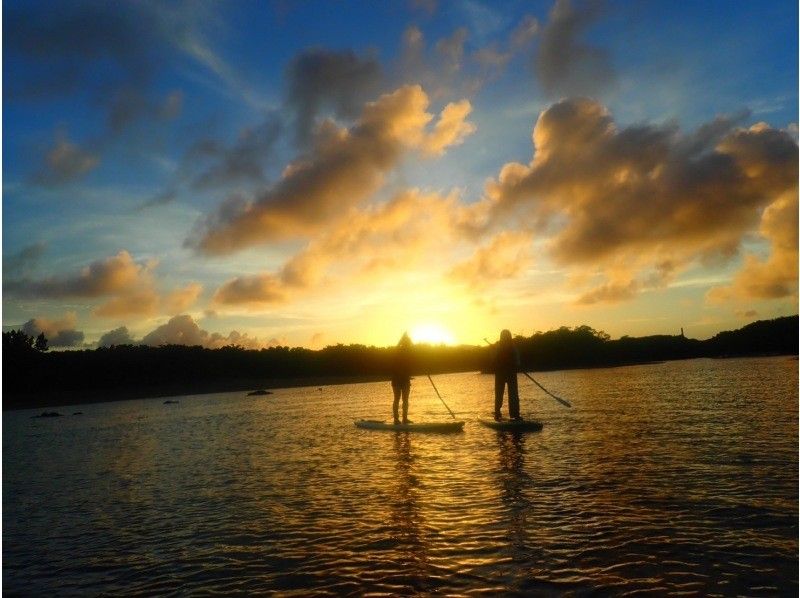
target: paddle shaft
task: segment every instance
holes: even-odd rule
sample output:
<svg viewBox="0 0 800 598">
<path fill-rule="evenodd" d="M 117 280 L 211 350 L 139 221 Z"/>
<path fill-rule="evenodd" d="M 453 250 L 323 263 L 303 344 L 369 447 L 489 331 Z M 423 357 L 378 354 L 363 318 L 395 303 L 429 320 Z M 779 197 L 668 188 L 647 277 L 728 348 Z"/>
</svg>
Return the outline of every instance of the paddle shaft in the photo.
<svg viewBox="0 0 800 598">
<path fill-rule="evenodd" d="M 427 376 L 433 387 L 438 397 L 443 404 L 447 409 L 450 414 L 453 418 L 455 420 L 456 418 L 454 414 L 447 405 L 442 398 L 437 388 L 430 375 L 428 373 Z"/>
<path fill-rule="evenodd" d="M 540 389 L 563 405 L 567 407 L 571 407 L 571 404 L 567 401 L 553 394 L 545 388 L 530 375 L 526 372 L 523 371 L 522 373 L 539 387 Z M 491 346 L 491 344 L 486 338 L 482 339 Z"/>
<path fill-rule="evenodd" d="M 526 372 L 521 372 L 539 387 L 539 388 L 563 405 L 567 407 L 571 407 L 571 404 L 567 401 L 553 394 L 546 389 L 531 376 Z"/>
</svg>

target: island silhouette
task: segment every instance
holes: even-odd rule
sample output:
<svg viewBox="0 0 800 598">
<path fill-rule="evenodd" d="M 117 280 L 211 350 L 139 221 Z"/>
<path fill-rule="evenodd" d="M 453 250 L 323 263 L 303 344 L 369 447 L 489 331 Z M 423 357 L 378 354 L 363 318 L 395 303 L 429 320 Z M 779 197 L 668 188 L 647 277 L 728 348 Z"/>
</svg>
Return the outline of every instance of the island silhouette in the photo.
<svg viewBox="0 0 800 598">
<path fill-rule="evenodd" d="M 235 345 L 211 350 L 198 346 L 168 345 L 157 347 L 125 345 L 83 350 L 49 351 L 43 335 L 35 339 L 18 330 L 3 332 L 3 409 L 31 408 L 149 397 L 159 397 L 216 392 L 330 384 L 390 379 L 393 347 L 379 347 L 357 344 L 329 346 L 319 350 L 282 346 L 250 351 Z M 521 371 L 537 371 L 630 365 L 702 357 L 715 358 L 772 355 L 798 355 L 798 315 L 751 323 L 737 330 L 721 332 L 706 340 L 691 339 L 681 334 L 612 338 L 588 326 L 567 327 L 513 338 L 520 357 Z M 470 345 L 452 346 L 417 344 L 411 371 L 415 375 L 476 371 L 492 372 L 492 347 Z"/>
</svg>

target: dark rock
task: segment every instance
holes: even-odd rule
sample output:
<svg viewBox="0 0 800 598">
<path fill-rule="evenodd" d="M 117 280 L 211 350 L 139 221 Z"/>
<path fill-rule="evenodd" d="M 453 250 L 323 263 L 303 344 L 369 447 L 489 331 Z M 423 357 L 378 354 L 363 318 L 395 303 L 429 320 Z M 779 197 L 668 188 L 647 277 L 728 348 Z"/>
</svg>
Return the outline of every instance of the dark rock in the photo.
<svg viewBox="0 0 800 598">
<path fill-rule="evenodd" d="M 173 404 L 177 404 L 180 402 L 176 400 L 167 400 L 162 404 L 166 405 Z"/>
<path fill-rule="evenodd" d="M 37 416 L 32 416 L 32 418 L 40 418 L 59 417 L 63 415 L 57 412 L 43 412 L 43 413 Z"/>
<path fill-rule="evenodd" d="M 246 396 L 260 396 L 274 394 L 270 391 L 269 391 L 261 389 L 259 390 L 253 391 L 247 394 L 249 395 Z"/>
</svg>

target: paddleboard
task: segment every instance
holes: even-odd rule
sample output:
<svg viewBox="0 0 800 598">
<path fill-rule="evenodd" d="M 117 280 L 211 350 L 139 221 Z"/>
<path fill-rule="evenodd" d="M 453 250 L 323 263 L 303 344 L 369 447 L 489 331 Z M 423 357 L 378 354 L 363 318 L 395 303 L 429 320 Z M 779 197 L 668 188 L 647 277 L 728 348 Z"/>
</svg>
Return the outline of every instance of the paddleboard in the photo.
<svg viewBox="0 0 800 598">
<path fill-rule="evenodd" d="M 441 422 L 428 422 L 401 424 L 395 424 L 377 420 L 366 420 L 363 419 L 355 421 L 356 427 L 372 430 L 380 430 L 418 432 L 444 433 L 457 432 L 462 431 L 465 423 L 464 421 Z"/>
<path fill-rule="evenodd" d="M 480 419 L 479 422 L 486 427 L 499 431 L 526 432 L 530 432 L 541 431 L 543 427 L 543 423 L 530 420 L 502 420 L 498 421 L 491 419 Z"/>
</svg>

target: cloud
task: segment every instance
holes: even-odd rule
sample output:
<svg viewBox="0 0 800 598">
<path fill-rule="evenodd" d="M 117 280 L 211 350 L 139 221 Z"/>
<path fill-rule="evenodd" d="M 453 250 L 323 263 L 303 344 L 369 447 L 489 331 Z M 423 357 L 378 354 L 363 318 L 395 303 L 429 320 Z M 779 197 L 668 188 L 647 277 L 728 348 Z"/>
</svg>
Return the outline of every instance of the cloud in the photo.
<svg viewBox="0 0 800 598">
<path fill-rule="evenodd" d="M 187 310 L 196 302 L 203 289 L 202 285 L 195 283 L 191 283 L 186 286 L 171 292 L 166 295 L 163 300 L 164 306 L 164 312 L 172 314 L 176 314 Z"/>
<path fill-rule="evenodd" d="M 395 277 L 424 262 L 430 268 L 436 260 L 431 255 L 446 256 L 457 244 L 457 224 L 462 216 L 456 195 L 425 194 L 414 188 L 396 194 L 387 202 L 350 210 L 345 217 L 332 223 L 303 249 L 291 257 L 276 271 L 236 277 L 221 285 L 212 298 L 212 304 L 219 306 L 242 306 L 259 309 L 288 301 L 299 294 L 323 286 L 330 291 L 338 285 L 350 285 L 360 279 L 369 280 L 375 286 L 380 275 Z"/>
<path fill-rule="evenodd" d="M 39 170 L 34 176 L 34 181 L 43 185 L 60 185 L 80 179 L 96 168 L 100 161 L 99 156 L 83 149 L 68 140 L 63 133 L 58 135 L 54 146 L 45 155 L 44 162 Z"/>
<path fill-rule="evenodd" d="M 449 271 L 448 277 L 455 281 L 464 283 L 473 289 L 482 289 L 499 281 L 515 277 L 530 263 L 530 251 L 531 239 L 530 234 L 510 231 L 504 231 L 493 237 L 487 245 L 478 248 L 469 259 L 458 264 Z"/>
<path fill-rule="evenodd" d="M 344 51 L 336 51 L 317 48 L 304 51 L 294 58 L 288 66 L 286 72 L 286 78 L 288 87 L 286 105 L 294 114 L 295 131 L 297 140 L 304 146 L 310 139 L 320 113 L 327 109 L 339 118 L 350 119 L 357 117 L 364 103 L 378 93 L 382 77 L 381 68 L 375 57 L 360 57 L 350 50 Z"/>
<path fill-rule="evenodd" d="M 109 347 L 119 345 L 131 345 L 136 343 L 131 336 L 127 327 L 121 326 L 102 335 L 97 344 L 100 347 Z"/>
<path fill-rule="evenodd" d="M 620 281 L 639 281 L 627 291 L 657 286 L 694 261 L 726 260 L 736 254 L 744 236 L 755 228 L 765 207 L 797 189 L 797 143 L 785 132 L 759 125 L 746 129 L 736 127 L 732 119 L 720 118 L 686 135 L 673 126 L 638 125 L 619 129 L 604 106 L 589 99 L 570 99 L 556 103 L 541 114 L 533 131 L 535 154 L 530 164 L 506 163 L 496 180 L 488 182 L 484 200 L 470 207 L 473 227 L 482 234 L 502 226 L 534 231 L 549 235 L 548 253 L 561 265 L 569 267 L 597 266 L 617 283 L 586 296 L 583 301 L 622 298 Z"/>
<path fill-rule="evenodd" d="M 216 291 L 211 302 L 216 305 L 263 304 L 273 304 L 285 302 L 287 297 L 284 290 L 282 281 L 274 275 L 266 273 L 249 276 L 240 276 L 226 282 Z"/>
<path fill-rule="evenodd" d="M 426 139 L 423 147 L 426 152 L 433 155 L 441 155 L 447 147 L 461 144 L 465 138 L 476 131 L 476 127 L 465 120 L 472 110 L 472 106 L 468 100 L 462 100 L 455 103 L 448 104 L 443 110 L 437 123 L 432 132 Z"/>
<path fill-rule="evenodd" d="M 770 244 L 770 253 L 766 260 L 752 254 L 746 255 L 743 267 L 736 275 L 731 285 L 712 289 L 707 296 L 711 302 L 721 302 L 736 299 L 742 300 L 796 298 L 798 293 L 798 197 L 797 190 L 783 194 L 765 209 L 762 215 L 759 232 Z"/>
<path fill-rule="evenodd" d="M 18 277 L 27 275 L 39 262 L 46 249 L 47 245 L 45 242 L 39 242 L 25 246 L 17 252 L 12 254 L 3 256 L 3 266 L 4 274 L 8 277 Z"/>
<path fill-rule="evenodd" d="M 143 337 L 141 343 L 145 345 L 156 346 L 174 344 L 193 346 L 197 345 L 204 346 L 209 336 L 208 332 L 201 329 L 189 315 L 179 315 L 173 317 L 165 324 L 158 327 Z"/>
<path fill-rule="evenodd" d="M 173 313 L 188 308 L 197 299 L 203 287 L 196 283 L 190 283 L 185 287 L 171 291 L 162 297 L 156 288 L 153 272 L 157 264 L 155 260 L 136 262 L 128 251 L 123 250 L 113 256 L 93 262 L 72 275 L 35 280 L 28 278 L 21 278 L 4 281 L 4 292 L 20 297 L 44 299 L 60 299 L 72 297 L 80 297 L 94 299 L 107 298 L 106 302 L 95 308 L 93 313 L 101 317 L 116 318 L 127 316 L 150 316 L 160 312 Z"/>
<path fill-rule="evenodd" d="M 607 53 L 600 49 L 581 42 L 579 37 L 592 23 L 602 16 L 599 2 L 592 0 L 577 3 L 579 7 L 574 7 L 569 0 L 557 0 L 550 12 L 548 21 L 542 30 L 538 52 L 535 59 L 536 72 L 544 90 L 550 97 L 567 96 L 594 95 L 607 89 L 615 83 L 616 76 Z"/>
<path fill-rule="evenodd" d="M 249 182 L 263 185 L 266 181 L 265 166 L 272 157 L 273 149 L 280 137 L 283 125 L 274 115 L 270 115 L 261 123 L 256 126 L 244 129 L 234 143 L 228 146 L 210 139 L 205 139 L 193 144 L 187 153 L 182 169 L 192 172 L 183 178 L 191 178 L 191 187 L 196 190 L 221 187 L 234 183 Z"/>
<path fill-rule="evenodd" d="M 132 124 L 145 119 L 161 121 L 169 121 L 179 116 L 183 106 L 183 94 L 179 91 L 170 92 L 164 99 L 155 99 L 145 96 L 140 89 L 133 87 L 120 89 L 113 93 L 109 101 L 108 117 L 108 125 L 112 132 L 119 133 Z"/>
<path fill-rule="evenodd" d="M 137 264 L 126 250 L 122 250 L 117 255 L 101 260 L 94 261 L 75 275 L 64 277 L 52 277 L 41 280 L 20 279 L 7 281 L 4 286 L 6 292 L 20 296 L 38 298 L 91 297 L 98 297 L 126 292 L 137 287 L 147 280 L 154 263 Z"/>
<path fill-rule="evenodd" d="M 70 347 L 79 346 L 83 343 L 84 337 L 84 333 L 75 329 L 77 322 L 77 316 L 75 312 L 67 312 L 61 319 L 51 319 L 43 317 L 35 318 L 28 321 L 22 326 L 22 331 L 30 336 L 35 337 L 42 333 L 47 337 L 49 347 Z"/>
<path fill-rule="evenodd" d="M 113 298 L 93 310 L 93 313 L 98 316 L 110 318 L 119 318 L 127 316 L 149 316 L 154 315 L 158 312 L 159 302 L 159 296 L 153 288 L 146 288 L 142 289 L 134 289 L 129 292 Z"/>
<path fill-rule="evenodd" d="M 575 303 L 578 305 L 591 305 L 599 303 L 615 303 L 629 300 L 636 296 L 639 289 L 639 285 L 636 280 L 632 280 L 625 283 L 611 282 L 600 286 L 580 296 Z"/>
<path fill-rule="evenodd" d="M 319 133 L 309 157 L 292 162 L 285 170 L 283 176 L 274 186 L 255 200 L 248 200 L 240 196 L 232 196 L 213 214 L 202 220 L 186 244 L 209 254 L 226 254 L 252 246 L 313 234 L 369 197 L 382 186 L 385 176 L 398 162 L 405 151 L 424 148 L 429 144 L 444 149 L 436 140 L 459 142 L 470 126 L 453 117 L 455 127 L 428 134 L 425 129 L 433 117 L 427 112 L 428 98 L 420 86 L 405 86 L 366 105 L 356 124 L 349 130 L 339 128 L 329 122 Z M 446 107 L 442 114 L 450 114 L 454 110 Z"/>
<path fill-rule="evenodd" d="M 149 333 L 141 340 L 141 344 L 152 346 L 170 345 L 174 344 L 192 346 L 200 346 L 208 348 L 219 348 L 231 345 L 237 345 L 247 349 L 258 349 L 270 344 L 261 341 L 256 337 L 251 337 L 234 330 L 226 336 L 219 333 L 211 333 L 200 328 L 190 315 L 178 315 L 173 317 L 166 323 L 158 327 Z"/>
</svg>

